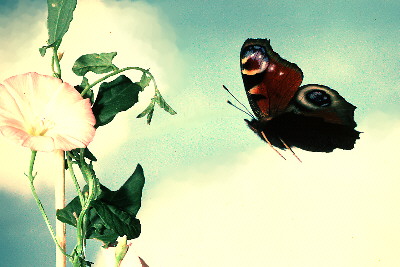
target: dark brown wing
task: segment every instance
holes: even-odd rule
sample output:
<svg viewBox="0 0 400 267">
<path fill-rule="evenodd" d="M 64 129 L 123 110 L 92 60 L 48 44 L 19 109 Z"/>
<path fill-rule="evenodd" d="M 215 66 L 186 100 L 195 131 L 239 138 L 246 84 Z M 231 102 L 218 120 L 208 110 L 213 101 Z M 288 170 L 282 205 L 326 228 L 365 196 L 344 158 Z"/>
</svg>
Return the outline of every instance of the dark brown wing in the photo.
<svg viewBox="0 0 400 267">
<path fill-rule="evenodd" d="M 351 150 L 359 136 L 360 132 L 355 130 L 356 124 L 354 120 L 354 112 L 356 107 L 348 102 L 336 91 L 328 87 L 320 85 L 313 84 L 303 86 L 298 90 L 284 113 L 272 119 L 268 119 L 255 120 L 248 122 L 249 126 L 261 136 L 261 131 L 263 131 L 271 143 L 275 146 L 284 149 L 285 147 L 281 140 L 282 140 L 290 147 L 294 146 L 305 150 L 317 152 L 330 152 L 337 148 Z"/>
<path fill-rule="evenodd" d="M 274 117 L 280 114 L 285 110 L 301 84 L 303 77 L 301 69 L 295 64 L 281 58 L 278 54 L 273 51 L 268 39 L 247 39 L 243 45 L 240 53 L 242 77 L 250 105 L 257 117 L 262 118 Z"/>
</svg>

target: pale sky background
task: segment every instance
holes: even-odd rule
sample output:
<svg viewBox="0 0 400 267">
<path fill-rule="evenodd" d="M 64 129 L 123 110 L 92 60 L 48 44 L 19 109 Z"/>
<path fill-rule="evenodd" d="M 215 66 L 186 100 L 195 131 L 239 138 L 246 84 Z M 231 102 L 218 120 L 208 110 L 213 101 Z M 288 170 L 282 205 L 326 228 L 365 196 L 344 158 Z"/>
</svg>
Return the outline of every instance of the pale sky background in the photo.
<svg viewBox="0 0 400 267">
<path fill-rule="evenodd" d="M 65 54 L 62 61 L 63 79 L 72 84 L 81 82 L 70 70 L 74 60 L 83 54 L 118 51 L 115 62 L 118 67 L 137 66 L 151 69 L 163 95 L 179 114 L 172 116 L 158 109 L 150 126 L 136 116 L 147 104 L 153 92 L 151 88 L 140 96 L 140 103 L 131 110 L 119 115 L 109 126 L 101 127 L 90 147 L 99 160 L 95 168 L 103 184 L 115 190 L 131 175 L 137 163 L 142 164 L 147 179 L 144 191 L 143 204 L 138 216 L 142 224 L 142 235 L 134 241 L 129 253 L 133 262 L 138 254 L 152 267 L 266 266 L 273 267 L 400 267 L 400 141 L 400 51 L 400 4 L 398 0 L 243 1 L 239 0 L 221 1 L 140 1 L 80 0 L 70 30 L 65 36 L 61 49 Z M 304 83 L 320 83 L 332 87 L 358 108 L 355 115 L 361 137 L 352 151 L 336 150 L 330 154 L 294 150 L 303 161 L 302 165 L 286 151 L 284 161 L 252 132 L 242 120 L 247 117 L 225 103 L 229 97 L 222 88 L 223 83 L 240 99 L 247 104 L 239 68 L 240 48 L 246 38 L 270 38 L 272 46 L 282 57 L 299 65 L 305 76 Z M 1 266 L 54 266 L 54 246 L 32 198 L 26 176 L 30 152 L 0 138 L 0 250 Z M 37 49 L 47 41 L 45 22 L 47 16 L 45 0 L 0 0 L 0 82 L 13 75 L 33 71 L 50 75 L 50 57 L 41 58 Z M 52 217 L 53 183 L 45 164 L 47 155 L 39 154 L 37 185 L 50 216 Z M 100 242 L 89 242 L 89 260 L 96 261 L 95 267 L 113 266 L 108 262 L 110 251 L 99 253 Z M 132 78 L 140 77 L 140 73 L 127 73 Z M 74 196 L 69 182 L 69 200 Z"/>
</svg>

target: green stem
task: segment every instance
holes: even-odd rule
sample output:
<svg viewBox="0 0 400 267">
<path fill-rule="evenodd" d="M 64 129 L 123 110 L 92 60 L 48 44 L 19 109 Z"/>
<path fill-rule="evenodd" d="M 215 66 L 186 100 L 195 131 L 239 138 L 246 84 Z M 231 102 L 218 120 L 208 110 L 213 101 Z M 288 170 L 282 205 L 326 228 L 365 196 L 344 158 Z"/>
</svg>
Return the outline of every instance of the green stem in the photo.
<svg viewBox="0 0 400 267">
<path fill-rule="evenodd" d="M 92 88 L 99 83 L 113 76 L 128 70 L 138 70 L 149 75 L 154 84 L 156 92 L 158 92 L 157 86 L 154 78 L 150 71 L 139 67 L 127 67 L 125 68 L 116 70 L 113 72 L 97 80 L 93 83 L 89 85 L 81 92 L 81 96 L 83 96 Z"/>
<path fill-rule="evenodd" d="M 85 239 L 86 234 L 84 229 L 85 227 L 86 214 L 90 207 L 91 203 L 95 197 L 95 189 L 97 185 L 95 177 L 90 169 L 84 161 L 79 164 L 82 174 L 86 179 L 88 183 L 89 188 L 88 195 L 85 199 L 83 206 L 82 204 L 82 209 L 77 220 L 77 244 L 75 250 L 77 254 L 76 257 L 83 259 L 85 258 L 85 254 L 84 250 L 86 238 Z M 78 264 L 78 260 L 76 258 L 77 264 Z M 78 266 L 80 265 L 73 265 Z"/>
<path fill-rule="evenodd" d="M 53 240 L 56 245 L 62 252 L 65 256 L 70 257 L 70 255 L 66 254 L 64 250 L 62 248 L 57 241 L 54 231 L 51 225 L 47 215 L 35 189 L 34 184 L 34 180 L 37 174 L 33 175 L 33 172 L 34 164 L 37 152 L 32 150 L 32 151 L 29 168 L 29 172 L 27 176 L 30 182 L 30 187 L 34 198 L 40 211 L 43 218 L 50 233 Z"/>
<path fill-rule="evenodd" d="M 85 163 L 84 152 L 85 154 L 85 148 L 80 148 L 79 158 L 79 162 L 84 163 Z"/>
<path fill-rule="evenodd" d="M 32 150 L 32 151 L 29 167 L 28 177 L 31 183 L 33 184 L 34 179 L 36 175 L 37 174 L 33 175 L 33 171 L 35 159 L 36 157 L 37 151 Z"/>
<path fill-rule="evenodd" d="M 58 56 L 58 49 L 60 44 L 58 44 L 53 47 L 53 50 L 52 61 L 51 65 L 53 73 L 53 76 L 58 78 L 61 79 L 61 69 L 60 62 Z"/>
<path fill-rule="evenodd" d="M 81 206 L 83 206 L 85 201 L 81 189 L 74 172 L 73 169 L 72 162 L 70 154 L 70 152 L 67 152 L 66 155 L 67 159 L 67 163 L 69 172 L 74 184 L 78 195 L 80 200 Z"/>
</svg>

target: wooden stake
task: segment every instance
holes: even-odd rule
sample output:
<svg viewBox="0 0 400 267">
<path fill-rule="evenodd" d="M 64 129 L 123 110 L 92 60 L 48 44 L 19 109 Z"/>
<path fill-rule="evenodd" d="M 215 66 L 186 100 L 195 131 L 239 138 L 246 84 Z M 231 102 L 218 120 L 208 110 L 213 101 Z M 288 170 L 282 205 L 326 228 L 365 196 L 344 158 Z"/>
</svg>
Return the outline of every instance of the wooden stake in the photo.
<svg viewBox="0 0 400 267">
<path fill-rule="evenodd" d="M 55 183 L 55 206 L 56 210 L 59 209 L 63 209 L 65 206 L 65 168 L 64 151 L 60 150 L 56 150 L 54 153 L 54 165 L 53 165 L 55 172 L 54 171 Z M 66 251 L 66 228 L 65 224 L 60 221 L 56 219 L 56 236 L 57 240 L 64 252 Z M 56 247 L 56 267 L 66 267 L 66 256 L 62 253 L 58 247 Z"/>
</svg>

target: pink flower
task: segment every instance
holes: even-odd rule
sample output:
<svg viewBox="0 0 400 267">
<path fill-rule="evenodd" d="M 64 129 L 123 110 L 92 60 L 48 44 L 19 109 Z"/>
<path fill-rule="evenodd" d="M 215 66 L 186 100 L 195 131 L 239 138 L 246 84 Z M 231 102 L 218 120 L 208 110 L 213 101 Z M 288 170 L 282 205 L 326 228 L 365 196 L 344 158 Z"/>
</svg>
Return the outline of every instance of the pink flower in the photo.
<svg viewBox="0 0 400 267">
<path fill-rule="evenodd" d="M 0 86 L 0 132 L 5 136 L 12 139 L 16 142 L 21 145 L 37 151 L 46 151 L 61 150 L 68 151 L 77 148 L 85 148 L 92 140 L 95 133 L 95 118 L 92 112 L 89 99 L 83 99 L 74 87 L 64 82 L 57 78 L 32 72 L 11 77 L 5 80 Z"/>
</svg>

